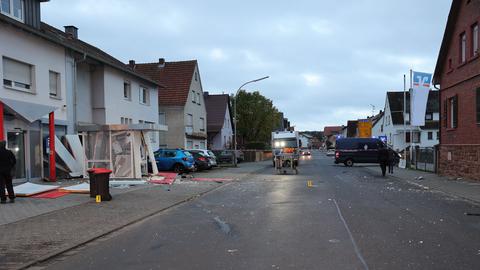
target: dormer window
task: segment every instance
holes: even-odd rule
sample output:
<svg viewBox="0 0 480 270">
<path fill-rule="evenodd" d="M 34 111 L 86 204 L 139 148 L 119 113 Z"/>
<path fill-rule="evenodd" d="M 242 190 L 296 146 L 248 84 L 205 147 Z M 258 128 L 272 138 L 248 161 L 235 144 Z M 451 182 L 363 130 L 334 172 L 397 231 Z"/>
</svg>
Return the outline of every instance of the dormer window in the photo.
<svg viewBox="0 0 480 270">
<path fill-rule="evenodd" d="M 2 14 L 6 15 L 15 19 L 23 22 L 24 20 L 24 1 L 22 0 L 0 0 L 1 4 L 0 6 Z"/>
</svg>

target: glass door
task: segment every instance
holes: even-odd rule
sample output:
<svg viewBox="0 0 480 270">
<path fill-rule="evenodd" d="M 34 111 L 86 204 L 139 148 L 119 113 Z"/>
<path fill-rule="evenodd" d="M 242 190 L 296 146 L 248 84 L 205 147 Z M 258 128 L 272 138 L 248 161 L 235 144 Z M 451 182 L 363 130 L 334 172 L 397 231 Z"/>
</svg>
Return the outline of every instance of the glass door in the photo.
<svg viewBox="0 0 480 270">
<path fill-rule="evenodd" d="M 16 158 L 16 163 L 14 175 L 14 179 L 26 179 L 25 149 L 25 142 L 24 133 L 21 131 L 16 131 L 14 132 L 7 132 L 7 148 L 13 152 Z"/>
</svg>

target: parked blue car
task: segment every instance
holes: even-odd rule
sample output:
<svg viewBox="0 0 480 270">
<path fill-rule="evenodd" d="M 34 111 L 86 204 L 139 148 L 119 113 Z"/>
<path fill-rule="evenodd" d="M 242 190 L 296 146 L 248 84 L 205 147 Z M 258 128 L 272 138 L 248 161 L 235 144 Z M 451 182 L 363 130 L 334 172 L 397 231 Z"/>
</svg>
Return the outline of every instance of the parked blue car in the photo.
<svg viewBox="0 0 480 270">
<path fill-rule="evenodd" d="M 155 150 L 154 154 L 158 169 L 165 171 L 174 171 L 178 173 L 183 172 L 193 171 L 195 167 L 194 164 L 195 164 L 194 157 L 187 151 L 180 149 L 160 149 L 156 151 Z"/>
</svg>

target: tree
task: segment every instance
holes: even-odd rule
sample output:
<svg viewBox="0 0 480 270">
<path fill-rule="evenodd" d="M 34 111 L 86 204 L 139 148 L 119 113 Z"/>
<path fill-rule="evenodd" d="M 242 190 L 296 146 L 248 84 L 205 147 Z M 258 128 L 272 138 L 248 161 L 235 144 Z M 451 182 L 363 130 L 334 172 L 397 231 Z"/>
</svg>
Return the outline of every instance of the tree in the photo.
<svg viewBox="0 0 480 270">
<path fill-rule="evenodd" d="M 236 97 L 232 98 L 233 102 L 238 101 L 237 106 L 237 112 L 238 124 L 237 128 L 239 144 L 246 145 L 270 145 L 271 133 L 274 128 L 278 127 L 281 120 L 281 116 L 277 109 L 273 106 L 273 102 L 262 95 L 257 91 L 251 93 L 241 90 Z"/>
</svg>

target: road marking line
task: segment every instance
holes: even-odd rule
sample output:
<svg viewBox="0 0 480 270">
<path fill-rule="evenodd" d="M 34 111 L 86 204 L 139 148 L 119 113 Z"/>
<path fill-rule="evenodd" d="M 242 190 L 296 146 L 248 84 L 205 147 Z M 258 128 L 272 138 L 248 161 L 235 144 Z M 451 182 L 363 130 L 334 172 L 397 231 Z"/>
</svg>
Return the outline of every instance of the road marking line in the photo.
<svg viewBox="0 0 480 270">
<path fill-rule="evenodd" d="M 357 245 L 349 228 L 342 214 L 338 204 L 334 198 L 333 201 L 336 207 L 338 214 L 340 218 L 343 223 L 346 230 L 352 243 L 356 254 L 359 260 L 360 260 L 364 267 L 364 269 L 369 270 L 369 268 L 366 262 L 361 254 Z"/>
</svg>

